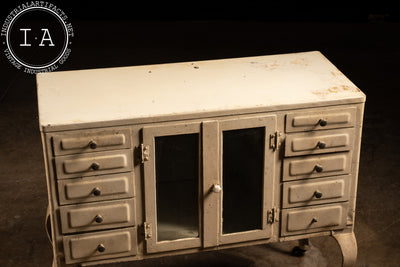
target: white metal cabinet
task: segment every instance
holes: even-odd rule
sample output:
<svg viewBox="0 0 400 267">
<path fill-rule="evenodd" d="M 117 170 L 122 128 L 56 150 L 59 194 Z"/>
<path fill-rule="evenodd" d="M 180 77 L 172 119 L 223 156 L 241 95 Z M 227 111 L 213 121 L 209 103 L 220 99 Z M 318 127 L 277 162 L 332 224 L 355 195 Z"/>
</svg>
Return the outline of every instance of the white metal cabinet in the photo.
<svg viewBox="0 0 400 267">
<path fill-rule="evenodd" d="M 311 236 L 332 235 L 338 242 L 344 252 L 344 266 L 354 265 L 357 249 L 353 230 L 363 110 L 366 96 L 318 51 L 292 54 L 105 69 L 47 73 L 37 75 L 39 111 L 49 195 L 49 217 L 55 266 L 91 265 L 121 261 L 131 261 L 169 255 L 288 240 L 303 240 Z"/>
</svg>

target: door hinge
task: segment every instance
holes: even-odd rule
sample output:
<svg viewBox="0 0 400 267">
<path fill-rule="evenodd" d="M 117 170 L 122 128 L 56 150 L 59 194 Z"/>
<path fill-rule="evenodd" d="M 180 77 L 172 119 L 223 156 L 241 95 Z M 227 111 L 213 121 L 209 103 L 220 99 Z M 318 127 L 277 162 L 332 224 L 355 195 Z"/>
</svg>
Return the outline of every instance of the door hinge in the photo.
<svg viewBox="0 0 400 267">
<path fill-rule="evenodd" d="M 144 231 L 145 239 L 148 239 L 152 237 L 152 233 L 151 224 L 146 222 L 144 222 Z"/>
<path fill-rule="evenodd" d="M 141 144 L 140 149 L 141 147 L 141 163 L 144 163 L 145 161 L 149 161 L 150 155 L 150 146 L 148 145 Z"/>
<path fill-rule="evenodd" d="M 272 151 L 276 151 L 279 148 L 280 144 L 280 138 L 282 134 L 280 132 L 276 131 L 274 134 L 270 134 L 270 148 L 274 150 Z"/>
<path fill-rule="evenodd" d="M 279 222 L 279 209 L 277 208 L 273 208 L 270 210 L 268 210 L 267 215 L 267 223 L 272 224 L 275 222 Z"/>
</svg>

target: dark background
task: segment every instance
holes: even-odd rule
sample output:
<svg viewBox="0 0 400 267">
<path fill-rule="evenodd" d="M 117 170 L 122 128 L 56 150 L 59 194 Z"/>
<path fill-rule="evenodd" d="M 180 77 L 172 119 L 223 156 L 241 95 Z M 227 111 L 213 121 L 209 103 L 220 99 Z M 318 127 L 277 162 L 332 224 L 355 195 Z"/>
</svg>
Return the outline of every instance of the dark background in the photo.
<svg viewBox="0 0 400 267">
<path fill-rule="evenodd" d="M 161 4 L 150 1 L 125 3 L 121 1 L 89 1 L 73 2 L 50 1 L 65 12 L 73 26 L 75 35 L 70 46 L 72 53 L 60 70 L 95 68 L 262 55 L 319 50 L 367 95 L 363 133 L 355 230 L 359 249 L 358 266 L 396 266 L 400 261 L 400 210 L 399 139 L 398 128 L 399 118 L 397 94 L 399 90 L 400 32 L 399 10 L 392 3 L 383 1 L 363 2 L 308 2 L 304 1 L 220 2 L 188 1 L 184 4 L 166 1 Z M 35 77 L 14 68 L 0 52 L 0 214 L 0 266 L 50 266 L 51 249 L 46 239 L 43 225 L 47 203 L 44 168 L 37 114 L 37 102 Z M 222 266 L 288 266 L 275 258 L 270 258 L 269 265 L 257 261 L 253 251 L 249 248 L 239 257 L 236 250 L 230 254 L 206 253 L 201 256 L 182 256 L 159 260 L 146 260 L 136 266 Z M 337 262 L 338 248 L 327 241 L 316 239 L 316 246 L 333 267 Z M 0 20 L 4 20 L 11 10 L 22 2 L 1 3 Z M 275 253 L 273 245 L 267 245 L 264 256 Z M 307 258 L 292 261 L 293 265 L 301 266 Z"/>
</svg>

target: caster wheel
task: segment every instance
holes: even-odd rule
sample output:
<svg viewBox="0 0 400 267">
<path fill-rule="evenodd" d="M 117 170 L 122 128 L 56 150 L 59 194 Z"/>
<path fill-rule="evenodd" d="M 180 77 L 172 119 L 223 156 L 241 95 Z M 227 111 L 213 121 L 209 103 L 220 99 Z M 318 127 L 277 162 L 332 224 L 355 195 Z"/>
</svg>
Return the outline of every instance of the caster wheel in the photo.
<svg viewBox="0 0 400 267">
<path fill-rule="evenodd" d="M 302 257 L 304 256 L 306 251 L 297 246 L 295 247 L 294 247 L 291 253 L 292 256 L 297 257 Z"/>
</svg>

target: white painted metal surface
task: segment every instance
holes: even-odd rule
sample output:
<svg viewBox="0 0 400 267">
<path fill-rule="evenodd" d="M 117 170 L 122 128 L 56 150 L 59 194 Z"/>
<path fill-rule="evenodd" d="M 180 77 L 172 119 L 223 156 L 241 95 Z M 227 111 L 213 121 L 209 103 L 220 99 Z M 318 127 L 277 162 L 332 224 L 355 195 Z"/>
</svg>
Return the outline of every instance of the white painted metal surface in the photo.
<svg viewBox="0 0 400 267">
<path fill-rule="evenodd" d="M 323 101 L 327 102 L 331 101 L 339 103 L 351 99 L 358 99 L 363 102 L 365 95 L 318 51 L 289 54 L 191 62 L 90 70 L 43 73 L 37 74 L 40 126 L 51 126 L 152 117 L 160 115 L 171 115 L 233 110 L 304 104 L 314 105 L 314 103 Z"/>
</svg>

